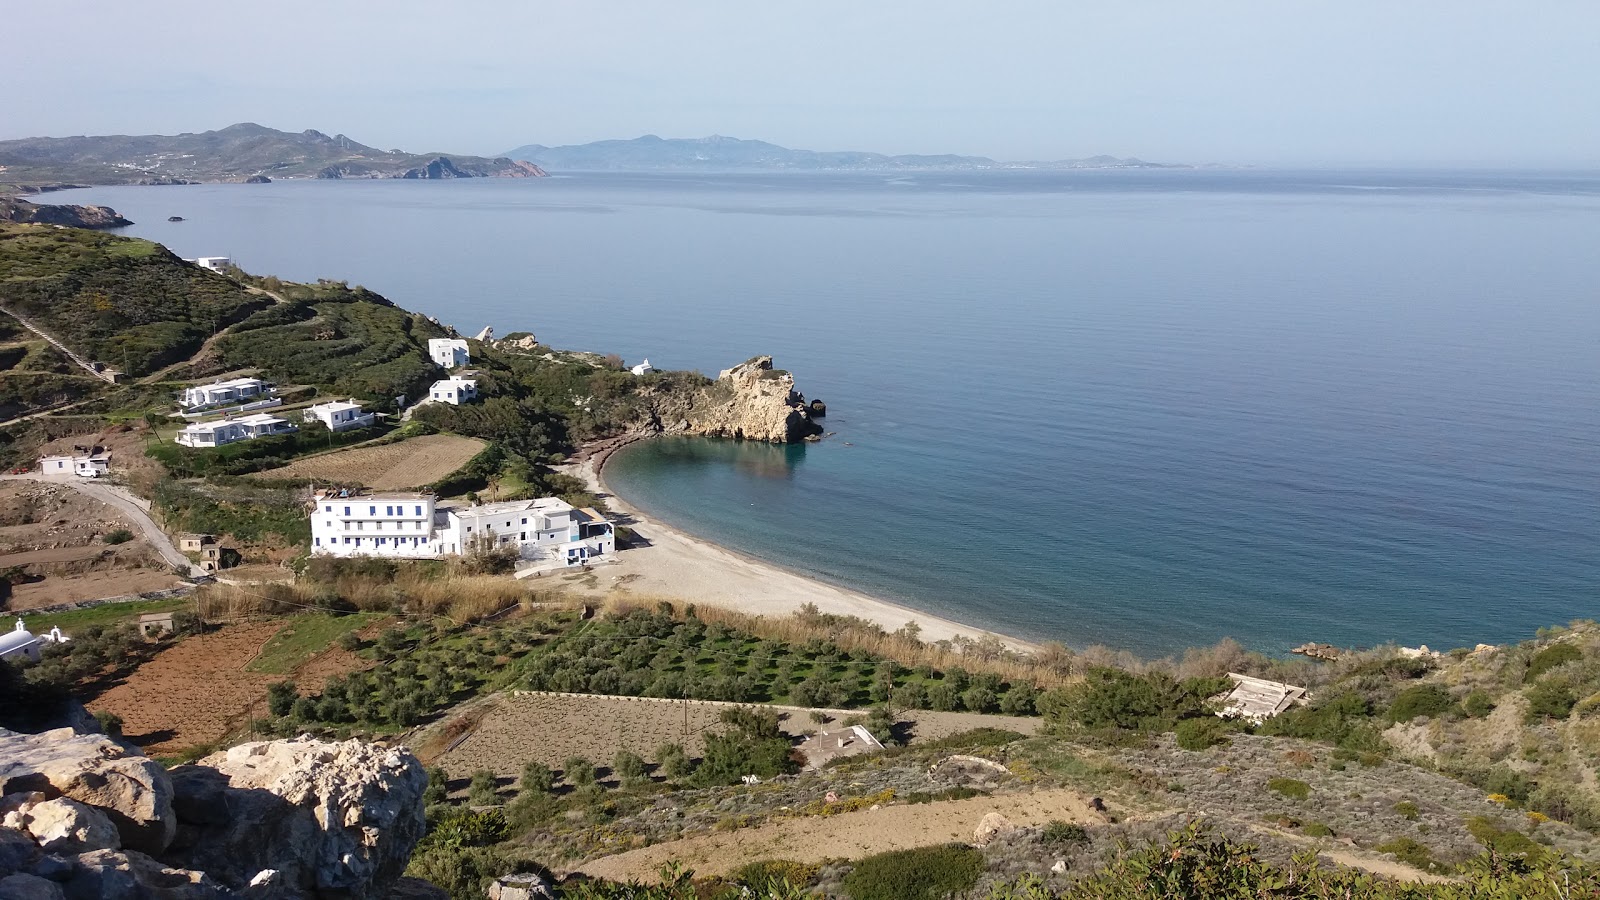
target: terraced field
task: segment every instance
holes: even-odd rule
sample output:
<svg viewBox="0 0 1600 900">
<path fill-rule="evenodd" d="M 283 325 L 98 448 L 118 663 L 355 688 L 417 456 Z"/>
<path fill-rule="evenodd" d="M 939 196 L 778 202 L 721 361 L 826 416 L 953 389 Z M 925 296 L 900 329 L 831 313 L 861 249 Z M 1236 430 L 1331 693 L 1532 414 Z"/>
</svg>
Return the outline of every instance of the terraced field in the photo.
<svg viewBox="0 0 1600 900">
<path fill-rule="evenodd" d="M 435 433 L 384 445 L 353 448 L 297 460 L 288 465 L 260 472 L 260 477 L 271 479 L 305 480 L 346 485 L 360 484 L 375 490 L 401 490 L 421 487 L 438 481 L 460 469 L 487 446 L 483 440 Z"/>
</svg>

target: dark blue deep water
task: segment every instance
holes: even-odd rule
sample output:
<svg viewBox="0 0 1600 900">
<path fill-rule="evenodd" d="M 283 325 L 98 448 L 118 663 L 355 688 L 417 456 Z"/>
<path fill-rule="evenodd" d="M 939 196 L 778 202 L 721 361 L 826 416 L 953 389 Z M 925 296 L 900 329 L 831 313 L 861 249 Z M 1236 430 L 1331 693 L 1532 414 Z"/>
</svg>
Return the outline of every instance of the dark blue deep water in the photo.
<svg viewBox="0 0 1600 900">
<path fill-rule="evenodd" d="M 525 181 L 295 183 L 91 189 L 57 196 L 62 202 L 108 202 L 139 223 L 130 232 L 162 241 L 183 255 L 231 255 L 253 272 L 350 279 L 469 331 L 530 329 L 551 343 L 710 372 L 766 352 L 830 407 L 828 442 L 785 448 L 675 439 L 630 448 L 607 470 L 614 489 L 652 514 L 738 549 L 950 617 L 1025 636 L 1162 653 L 1229 635 L 1270 652 L 1305 641 L 1457 645 L 1522 638 L 1538 627 L 1600 612 L 1600 175 L 1161 171 L 880 176 L 577 176 Z"/>
</svg>

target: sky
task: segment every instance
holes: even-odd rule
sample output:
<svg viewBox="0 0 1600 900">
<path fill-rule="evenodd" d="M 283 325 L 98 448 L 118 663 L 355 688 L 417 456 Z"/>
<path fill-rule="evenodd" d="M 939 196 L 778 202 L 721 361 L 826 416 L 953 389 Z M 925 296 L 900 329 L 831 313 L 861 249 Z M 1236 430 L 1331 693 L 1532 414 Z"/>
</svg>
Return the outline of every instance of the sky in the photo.
<svg viewBox="0 0 1600 900">
<path fill-rule="evenodd" d="M 107 3 L 100 0 L 9 1 L 0 19 L 6 33 L 0 137 L 201 131 L 247 120 L 292 132 L 312 128 L 387 149 L 493 155 L 530 142 L 554 145 L 654 133 L 668 138 L 728 134 L 814 150 L 974 154 L 1009 160 L 1074 158 L 1105 153 L 1162 162 L 1295 166 L 1600 167 L 1600 3 L 1593 0 L 1236 0 L 1132 0 L 1097 3 L 916 0 L 817 0 L 782 4 L 745 0 L 485 0 L 356 2 L 352 0 L 278 0 L 266 4 L 188 0 Z"/>
</svg>

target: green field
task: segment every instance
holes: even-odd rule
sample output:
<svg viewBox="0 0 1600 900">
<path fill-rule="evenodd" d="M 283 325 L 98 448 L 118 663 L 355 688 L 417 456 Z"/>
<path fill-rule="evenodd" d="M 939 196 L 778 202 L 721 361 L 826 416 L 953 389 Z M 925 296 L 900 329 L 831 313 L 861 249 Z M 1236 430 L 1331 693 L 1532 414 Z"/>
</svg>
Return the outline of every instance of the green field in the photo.
<svg viewBox="0 0 1600 900">
<path fill-rule="evenodd" d="M 18 613 L 28 630 L 36 634 L 56 626 L 60 627 L 70 636 L 75 629 L 81 629 L 91 626 L 107 626 L 134 619 L 143 614 L 181 611 L 192 607 L 192 599 L 179 597 L 174 598 L 103 604 L 99 606 L 46 614 Z"/>
<path fill-rule="evenodd" d="M 330 647 L 344 634 L 358 630 L 385 616 L 380 613 L 357 613 L 339 616 L 322 613 L 310 613 L 296 616 L 267 643 L 258 657 L 247 666 L 250 671 L 274 674 L 286 674 L 293 671 L 312 657 Z"/>
</svg>

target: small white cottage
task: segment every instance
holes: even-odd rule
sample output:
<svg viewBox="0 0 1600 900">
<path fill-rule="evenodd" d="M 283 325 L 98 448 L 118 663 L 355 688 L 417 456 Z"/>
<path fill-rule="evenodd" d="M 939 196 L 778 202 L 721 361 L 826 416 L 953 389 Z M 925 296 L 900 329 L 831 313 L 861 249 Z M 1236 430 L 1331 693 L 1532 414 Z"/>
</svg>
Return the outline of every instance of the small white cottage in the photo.
<svg viewBox="0 0 1600 900">
<path fill-rule="evenodd" d="M 82 453 L 41 457 L 38 463 L 40 474 L 55 475 L 73 475 L 92 478 L 109 474 L 111 453 L 102 451 L 91 453 Z"/>
<path fill-rule="evenodd" d="M 655 371 L 654 367 L 650 363 L 647 357 L 641 363 L 636 365 L 631 368 L 632 375 L 641 376 L 649 373 Z"/>
<path fill-rule="evenodd" d="M 452 375 L 446 379 L 434 383 L 430 389 L 430 401 L 459 405 L 475 400 L 478 396 L 476 380 L 458 375 Z"/>
</svg>

